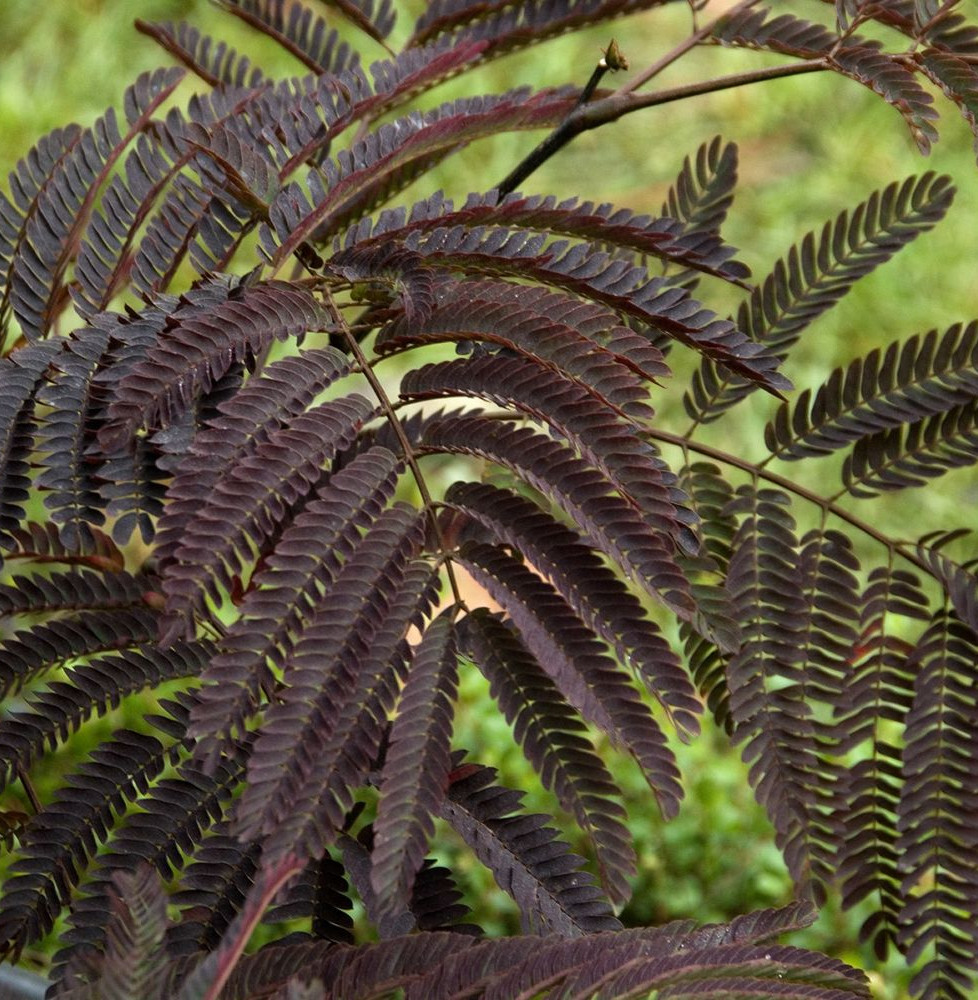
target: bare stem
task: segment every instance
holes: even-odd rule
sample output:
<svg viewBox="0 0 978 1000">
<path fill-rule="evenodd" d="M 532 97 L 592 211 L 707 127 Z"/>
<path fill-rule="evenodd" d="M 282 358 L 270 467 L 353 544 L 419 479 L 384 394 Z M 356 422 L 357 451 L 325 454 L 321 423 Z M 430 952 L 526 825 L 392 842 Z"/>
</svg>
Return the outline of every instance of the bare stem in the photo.
<svg viewBox="0 0 978 1000">
<path fill-rule="evenodd" d="M 323 292 L 334 320 L 339 327 L 353 356 L 375 395 L 397 438 L 417 486 L 437 539 L 440 551 L 445 560 L 446 573 L 457 607 L 462 610 L 466 607 L 448 554 L 449 550 L 436 515 L 433 500 L 413 449 L 405 433 L 391 401 L 340 310 L 337 306 L 329 288 L 324 288 Z"/>
<path fill-rule="evenodd" d="M 651 65 L 624 84 L 615 94 L 619 95 L 633 93 L 710 36 L 718 23 L 725 18 L 756 5 L 761 0 L 740 0 L 742 1 L 711 21 L 695 30 L 682 42 Z"/>
<path fill-rule="evenodd" d="M 498 186 L 501 196 L 514 190 L 539 167 L 580 134 L 617 120 L 632 112 L 688 98 L 774 79 L 807 73 L 822 71 L 829 68 L 823 59 L 813 59 L 782 66 L 764 68 L 701 81 L 647 94 L 638 94 L 617 92 L 595 101 L 576 106 L 568 115 Z"/>
<path fill-rule="evenodd" d="M 739 469 L 754 477 L 776 485 L 787 492 L 803 499 L 819 508 L 825 513 L 833 515 L 875 541 L 888 551 L 896 553 L 919 569 L 928 577 L 934 577 L 934 571 L 904 543 L 895 541 L 836 503 L 833 498 L 825 498 L 789 479 L 772 472 L 757 464 L 739 458 L 727 452 L 690 440 L 684 436 L 656 429 L 650 429 L 645 432 L 651 438 L 687 451 L 692 451 L 725 465 Z"/>
<path fill-rule="evenodd" d="M 26 769 L 21 763 L 17 763 L 15 770 L 34 813 L 37 814 L 42 811 L 42 805 Z"/>
</svg>

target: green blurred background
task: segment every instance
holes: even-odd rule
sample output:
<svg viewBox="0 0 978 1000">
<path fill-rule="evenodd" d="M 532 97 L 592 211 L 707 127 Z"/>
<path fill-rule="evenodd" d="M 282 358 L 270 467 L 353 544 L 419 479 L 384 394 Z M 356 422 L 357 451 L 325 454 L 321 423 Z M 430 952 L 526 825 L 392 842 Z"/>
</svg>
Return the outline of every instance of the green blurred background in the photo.
<svg viewBox="0 0 978 1000">
<path fill-rule="evenodd" d="M 800 387 L 818 382 L 829 370 L 884 341 L 978 317 L 978 175 L 970 135 L 954 108 L 941 101 L 943 139 L 926 161 L 917 153 L 898 115 L 866 90 L 839 78 L 819 75 L 794 78 L 653 109 L 582 137 L 524 184 L 524 189 L 610 201 L 636 210 L 657 212 L 684 155 L 719 133 L 741 147 L 740 187 L 725 233 L 759 278 L 801 236 L 888 182 L 930 169 L 951 174 L 961 189 L 948 219 L 867 280 L 812 329 L 788 365 L 788 374 Z M 40 135 L 71 120 L 89 125 L 140 72 L 168 62 L 166 54 L 132 28 L 133 18 L 186 20 L 227 40 L 270 72 L 296 73 L 296 64 L 206 0 L 1 0 L 0 5 L 0 161 L 5 173 Z M 722 736 L 709 729 L 690 747 L 678 747 L 689 793 L 679 819 L 663 825 L 634 771 L 622 768 L 642 868 L 636 896 L 624 915 L 631 921 L 656 923 L 683 916 L 720 921 L 752 907 L 781 904 L 791 890 L 767 822 L 750 794 L 743 767 Z M 662 54 L 688 31 L 689 9 L 680 3 L 506 58 L 449 86 L 450 95 L 507 89 L 518 84 L 583 83 L 612 34 L 637 70 Z M 507 783 L 529 789 L 536 785 L 499 714 L 489 709 L 485 685 L 472 670 L 463 682 L 460 746 L 470 746 L 475 757 L 499 766 Z M 963 523 L 978 494 L 973 473 L 947 475 L 940 490 L 885 499 L 872 518 L 898 535 L 910 516 L 914 536 L 931 526 Z M 438 185 L 455 194 L 493 186 L 539 138 L 520 133 L 468 149 L 413 191 L 420 198 Z M 515 909 L 446 838 L 442 854 L 471 875 L 469 900 L 481 921 L 499 932 L 518 927 Z M 816 927 L 796 940 L 864 965 L 873 960 L 852 944 L 861 915 L 841 915 L 829 905 Z M 664 76 L 661 85 L 760 65 L 756 55 L 712 49 L 697 53 Z M 720 431 L 724 446 L 745 457 L 758 454 L 757 437 L 772 408 L 769 400 L 757 398 Z M 895 1000 L 904 995 L 906 978 L 893 963 L 872 976 L 877 997 Z M 679 407 L 680 391 L 667 388 L 656 406 L 665 425 L 679 431 L 688 424 Z M 87 742 L 105 735 L 140 706 L 132 704 L 87 731 Z M 705 287 L 700 292 L 719 310 L 735 304 L 726 289 Z M 790 4 L 802 16 L 824 16 L 824 4 Z M 551 812 L 553 802 L 540 792 L 530 794 L 534 806 Z M 418 3 L 399 4 L 405 29 Z M 383 51 L 360 36 L 368 62 Z"/>
</svg>

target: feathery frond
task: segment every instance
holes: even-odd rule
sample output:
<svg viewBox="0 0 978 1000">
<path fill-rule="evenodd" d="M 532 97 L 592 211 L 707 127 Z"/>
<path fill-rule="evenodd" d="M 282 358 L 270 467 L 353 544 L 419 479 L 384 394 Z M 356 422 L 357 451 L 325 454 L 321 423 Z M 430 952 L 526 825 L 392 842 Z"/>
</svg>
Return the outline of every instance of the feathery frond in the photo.
<svg viewBox="0 0 978 1000">
<path fill-rule="evenodd" d="M 976 677 L 978 581 L 967 521 L 921 525 L 917 542 L 890 536 L 871 499 L 978 463 L 978 320 L 879 346 L 788 401 L 787 367 L 800 336 L 862 279 L 941 220 L 955 194 L 948 178 L 929 173 L 887 186 L 800 240 L 756 287 L 720 231 L 733 207 L 739 151 L 718 136 L 665 172 L 658 217 L 605 204 L 587 177 L 574 198 L 517 192 L 477 167 L 431 174 L 461 148 L 512 131 L 545 130 L 545 140 L 508 175 L 526 176 L 581 131 L 690 95 L 816 70 L 846 76 L 898 110 L 923 151 L 937 138 L 935 99 L 955 104 L 974 133 L 978 116 L 978 27 L 954 0 L 827 1 L 822 25 L 746 1 L 706 22 L 614 90 L 599 89 L 605 74 L 642 55 L 609 39 L 595 67 L 547 65 L 545 77 L 497 94 L 438 89 L 455 75 L 560 34 L 663 5 L 663 0 L 430 0 L 398 52 L 391 0 L 219 0 L 254 32 L 256 62 L 186 23 L 136 24 L 184 68 L 144 73 L 94 125 L 51 131 L 14 169 L 0 204 L 0 840 L 0 958 L 47 953 L 46 935 L 67 916 L 50 969 L 52 999 L 226 1000 L 608 998 L 646 996 L 849 1000 L 869 995 L 865 977 L 834 959 L 777 943 L 780 935 L 811 923 L 829 893 L 866 910 L 861 934 L 883 958 L 891 947 L 919 966 L 911 990 L 926 1000 L 963 1000 L 974 991 L 978 946 Z M 693 921 L 624 930 L 611 907 L 626 906 L 647 854 L 632 824 L 647 805 L 618 765 L 644 777 L 665 820 L 678 814 L 685 784 L 671 741 L 697 738 L 705 708 L 740 748 L 802 903 L 699 928 Z M 501 715 L 568 836 L 454 744 L 485 710 Z M 526 934 L 491 941 L 464 903 L 474 860 L 514 899 Z M 758 68 L 657 90 L 659 72 L 719 43 L 781 58 Z M 698 435 L 759 387 L 777 397 L 758 461 L 739 432 Z M 836 452 L 841 488 L 804 470 Z M 465 680 L 475 670 L 488 681 L 488 702 L 470 705 Z M 728 320 L 713 308 L 732 285 L 748 294 Z M 693 426 L 672 432 L 675 376 Z M 649 150 L 672 148 L 650 118 Z M 295 75 L 268 73 L 286 53 Z M 790 478 L 774 460 L 807 463 Z M 365 923 L 381 940 L 360 944 Z"/>
<path fill-rule="evenodd" d="M 811 232 L 777 264 L 772 272 L 737 311 L 737 325 L 753 339 L 766 345 L 783 360 L 804 330 L 848 293 L 854 284 L 943 218 L 955 194 L 948 177 L 928 174 L 889 185 L 850 212 L 842 212 L 833 223 L 826 223 L 819 236 Z M 712 422 L 756 388 L 753 384 L 723 371 L 711 360 L 704 358 L 683 403 L 689 416 L 700 422 Z"/>
</svg>

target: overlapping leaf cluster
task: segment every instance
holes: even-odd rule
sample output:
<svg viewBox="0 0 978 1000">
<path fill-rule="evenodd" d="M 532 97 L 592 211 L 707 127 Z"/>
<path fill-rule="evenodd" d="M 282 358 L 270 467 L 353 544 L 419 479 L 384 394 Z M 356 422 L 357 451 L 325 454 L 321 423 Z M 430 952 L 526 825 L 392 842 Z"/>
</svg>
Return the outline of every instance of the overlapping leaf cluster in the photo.
<svg viewBox="0 0 978 1000">
<path fill-rule="evenodd" d="M 0 907 L 0 948 L 15 958 L 69 915 L 53 971 L 55 997 L 308 997 L 603 996 L 866 996 L 862 975 L 825 957 L 766 942 L 815 916 L 808 903 L 707 928 L 622 929 L 614 909 L 627 901 L 637 862 L 616 770 L 629 757 L 667 819 L 678 812 L 684 788 L 670 738 L 695 739 L 705 706 L 742 751 L 801 897 L 874 903 L 865 930 L 882 956 L 892 944 L 920 966 L 914 989 L 924 997 L 967 997 L 978 964 L 976 574 L 957 529 L 909 541 L 886 538 L 848 502 L 919 485 L 978 458 L 978 339 L 974 323 L 916 336 L 873 352 L 773 408 L 764 460 L 752 463 L 701 443 L 697 433 L 759 390 L 784 397 L 793 345 L 853 284 L 938 222 L 954 197 L 949 179 L 928 174 L 891 185 L 801 240 L 757 285 L 720 235 L 736 182 L 737 148 L 716 139 L 684 163 L 658 219 L 596 203 L 486 190 L 389 205 L 405 188 L 465 145 L 506 130 L 563 128 L 586 111 L 597 125 L 648 104 L 631 93 L 525 88 L 404 112 L 412 98 L 491 57 L 658 2 L 430 3 L 398 54 L 393 54 L 394 5 L 363 0 L 328 3 L 330 18 L 286 0 L 225 0 L 224 6 L 295 56 L 306 75 L 281 80 L 187 24 L 138 24 L 185 67 L 144 74 L 94 126 L 53 131 L 15 168 L 0 206 L 0 546 L 6 566 L 0 593 L 0 782 L 21 788 L 31 805 L 2 812 L 3 842 L 15 848 Z M 937 83 L 975 125 L 977 31 L 950 4 L 837 2 L 833 28 L 744 2 L 695 35 L 698 42 L 764 49 L 864 83 L 898 109 L 923 147 L 935 139 L 933 102 L 918 77 Z M 479 670 L 527 759 L 590 853 L 576 856 L 551 823 L 454 743 L 459 672 Z M 451 829 L 519 905 L 526 936 L 484 941 L 450 872 L 427 856 L 437 825 Z M 30 777 L 81 728 L 144 691 L 156 691 L 158 710 L 103 741 L 46 802 L 37 801 Z M 655 412 L 676 344 L 699 361 L 684 402 L 693 425 L 684 436 L 667 430 Z M 840 454 L 844 456 L 836 495 L 811 493 L 776 464 Z M 744 289 L 744 305 L 725 319 L 698 297 L 714 281 Z M 240 957 L 259 920 L 300 922 L 294 934 Z M 358 898 L 382 940 L 356 944 L 348 911 Z M 905 52 L 865 36 L 881 24 L 909 38 Z M 428 480 L 449 459 L 460 480 L 437 496 Z M 386 46 L 390 55 L 365 69 L 356 37 Z M 188 68 L 204 84 L 181 111 Z"/>
</svg>

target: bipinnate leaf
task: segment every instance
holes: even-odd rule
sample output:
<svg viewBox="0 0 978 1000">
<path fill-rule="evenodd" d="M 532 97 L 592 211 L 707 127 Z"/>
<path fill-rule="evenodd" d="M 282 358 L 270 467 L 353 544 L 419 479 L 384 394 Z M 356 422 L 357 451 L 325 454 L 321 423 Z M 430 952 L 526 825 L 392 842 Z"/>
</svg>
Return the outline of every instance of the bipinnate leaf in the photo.
<svg viewBox="0 0 978 1000">
<path fill-rule="evenodd" d="M 814 752 L 812 710 L 806 697 L 806 668 L 804 647 L 808 617 L 789 498 L 781 491 L 742 487 L 730 509 L 741 517 L 727 575 L 726 587 L 742 632 L 742 646 L 726 665 L 734 741 L 745 744 L 742 757 L 750 766 L 749 777 L 758 799 L 770 816 L 792 877 L 801 884 L 809 869 L 809 812 L 814 798 L 810 776 L 819 771 Z"/>
<path fill-rule="evenodd" d="M 458 671 L 453 620 L 456 609 L 449 608 L 428 625 L 413 657 L 411 669 L 399 700 L 381 773 L 372 858 L 371 881 L 381 914 L 400 908 L 408 902 L 416 874 L 420 869 L 448 783 L 450 764 L 450 745 Z"/>
<path fill-rule="evenodd" d="M 585 532 L 592 544 L 619 566 L 631 579 L 684 620 L 692 619 L 695 609 L 687 581 L 676 560 L 672 538 L 663 538 L 630 503 L 615 493 L 609 479 L 577 457 L 571 448 L 532 429 L 479 416 L 460 415 L 450 418 L 436 416 L 425 423 L 420 447 L 424 451 L 470 454 L 486 458 L 511 469 L 563 509 Z"/>
<path fill-rule="evenodd" d="M 880 492 L 921 486 L 951 469 L 971 466 L 978 457 L 978 399 L 941 413 L 858 439 L 843 465 L 842 478 L 846 491 L 852 496 L 864 498 L 874 497 Z"/>
<path fill-rule="evenodd" d="M 34 691 L 26 706 L 29 711 L 11 712 L 0 729 L 0 789 L 14 779 L 18 766 L 28 769 L 43 755 L 46 746 L 54 750 L 93 715 L 101 717 L 119 706 L 124 698 L 135 692 L 160 685 L 166 681 L 197 676 L 214 653 L 214 647 L 206 640 L 190 643 L 177 642 L 163 651 L 148 643 L 139 648 L 128 649 L 116 655 L 93 658 L 76 668 L 64 671 L 64 679 L 49 682 L 46 690 Z"/>
<path fill-rule="evenodd" d="M 448 341 L 467 344 L 473 342 L 502 347 L 521 356 L 532 358 L 578 383 L 613 410 L 640 422 L 652 416 L 648 401 L 648 384 L 670 374 L 661 351 L 622 323 L 613 312 L 582 301 L 567 294 L 501 282 L 471 280 L 461 283 L 446 281 L 435 285 L 435 307 L 423 321 L 417 316 L 409 323 L 404 316 L 384 326 L 378 334 L 374 349 L 383 354 L 407 351 L 418 344 Z"/>
<path fill-rule="evenodd" d="M 200 396 L 205 395 L 236 361 L 245 361 L 261 354 L 275 340 L 291 339 L 326 326 L 325 314 L 310 293 L 284 282 L 270 282 L 253 285 L 242 284 L 233 279 L 229 283 L 211 282 L 215 287 L 197 289 L 183 297 L 179 306 L 170 316 L 156 343 L 146 353 L 145 358 L 115 385 L 106 427 L 99 433 L 102 446 L 109 452 L 128 447 L 137 428 L 151 430 L 172 424 Z"/>
<path fill-rule="evenodd" d="M 299 352 L 296 356 L 283 358 L 267 366 L 230 397 L 217 403 L 217 411 L 196 434 L 188 452 L 181 458 L 167 491 L 167 504 L 159 520 L 155 541 L 158 561 L 162 567 L 172 561 L 185 532 L 225 472 L 251 454 L 270 432 L 288 423 L 310 407 L 317 395 L 350 370 L 348 360 L 337 351 L 329 347 Z"/>
<path fill-rule="evenodd" d="M 650 275 L 648 269 L 606 253 L 591 243 L 558 240 L 548 244 L 546 236 L 523 229 L 480 227 L 472 229 L 459 225 L 424 233 L 410 233 L 404 244 L 434 265 L 459 269 L 470 274 L 492 274 L 529 279 L 576 294 L 630 317 L 651 338 L 659 337 L 677 341 L 718 362 L 776 394 L 791 388 L 791 383 L 777 371 L 777 359 L 761 345 L 749 340 L 732 322 L 721 319 L 682 289 L 671 286 L 665 278 Z"/>
<path fill-rule="evenodd" d="M 11 314 L 10 296 L 11 290 L 11 274 L 14 261 L 19 257 L 21 245 L 25 239 L 27 219 L 34 215 L 36 203 L 42 192 L 51 183 L 57 166 L 72 149 L 82 136 L 82 130 L 75 124 L 52 131 L 37 142 L 9 175 L 10 198 L 0 192 L 0 346 L 4 344 Z"/>
<path fill-rule="evenodd" d="M 181 630 L 188 631 L 190 618 L 203 604 L 205 592 L 219 602 L 218 584 L 230 589 L 232 576 L 239 573 L 251 558 L 251 545 L 263 546 L 272 531 L 276 516 L 311 492 L 323 476 L 323 465 L 351 444 L 363 423 L 372 415 L 374 407 L 363 395 L 351 394 L 307 410 L 285 426 L 274 431 L 216 483 L 207 503 L 184 533 L 174 564 L 166 575 L 163 588 L 167 598 L 168 633 L 174 638 Z M 224 526 L 225 535 L 215 535 L 210 524 L 218 518 Z"/>
<path fill-rule="evenodd" d="M 298 70 L 277 79 L 189 24 L 137 25 L 198 76 L 197 92 L 176 108 L 182 68 L 145 73 L 93 127 L 52 131 L 14 169 L 0 213 L 0 790 L 31 805 L 1 804 L 0 958 L 31 954 L 68 913 L 51 968 L 52 996 L 67 1000 L 503 1000 L 864 999 L 868 983 L 842 962 L 778 943 L 778 935 L 810 923 L 829 886 L 866 915 L 860 933 L 882 959 L 892 945 L 917 967 L 911 990 L 924 1000 L 970 1000 L 977 974 L 978 575 L 965 530 L 951 523 L 908 543 L 842 502 L 918 485 L 978 461 L 978 321 L 882 345 L 776 410 L 760 463 L 724 439 L 691 437 L 759 387 L 777 396 L 791 387 L 781 370 L 803 332 L 868 274 L 941 219 L 953 199 L 949 178 L 930 173 L 885 187 L 797 243 L 756 289 L 721 234 L 737 177 L 737 148 L 716 138 L 685 160 L 658 217 L 580 198 L 517 192 L 460 168 L 443 194 L 430 170 L 470 144 L 519 130 L 551 133 L 509 176 L 524 175 L 573 133 L 683 95 L 815 70 L 849 78 L 896 109 L 924 152 L 937 137 L 933 96 L 947 97 L 978 130 L 978 27 L 957 0 L 825 0 L 820 24 L 748 0 L 731 6 L 613 92 L 598 85 L 627 59 L 609 38 L 598 67 L 545 64 L 531 86 L 496 94 L 435 91 L 451 76 L 550 37 L 663 4 L 653 0 L 430 0 L 399 54 L 390 45 L 396 4 L 378 0 L 218 0 Z M 676 815 L 684 790 L 666 732 L 694 736 L 704 701 L 739 746 L 800 897 L 811 901 L 699 928 L 691 921 L 624 931 L 611 908 L 628 900 L 638 858 L 615 766 L 639 767 L 666 819 Z M 545 794 L 583 840 L 582 859 L 492 771 L 451 750 L 460 662 L 480 672 Z M 516 902 L 527 934 L 491 941 L 461 921 L 464 862 L 450 870 L 425 856 L 438 828 L 456 836 Z M 715 42 L 778 64 L 659 92 L 638 92 L 677 57 Z M 663 389 L 676 342 L 695 352 L 687 434 L 670 433 Z M 842 490 L 782 476 L 769 463 L 838 453 Z M 104 717 L 137 710 L 150 691 L 160 708 L 99 742 Z M 355 945 L 349 913 L 355 892 L 381 941 Z M 749 295 L 727 320 L 705 304 L 733 283 Z M 61 756 L 95 741 L 86 760 L 59 778 Z M 367 69 L 346 37 L 387 52 Z"/>
<path fill-rule="evenodd" d="M 617 248 L 739 283 L 750 275 L 745 265 L 732 260 L 734 249 L 723 244 L 715 230 L 685 225 L 666 212 L 657 218 L 574 198 L 559 201 L 553 196 L 526 195 L 514 192 L 501 197 L 496 189 L 484 194 L 470 193 L 458 207 L 440 191 L 408 208 L 385 209 L 374 222 L 366 218 L 349 230 L 336 246 L 343 245 L 343 252 L 362 253 L 397 238 L 399 242 L 408 236 L 461 225 L 471 228 L 487 226 L 517 227 L 590 241 L 608 248 Z"/>
<path fill-rule="evenodd" d="M 130 803 L 144 792 L 174 754 L 154 737 L 123 730 L 94 750 L 42 812 L 36 814 L 22 834 L 20 858 L 12 864 L 0 908 L 0 954 L 18 956 L 24 947 L 38 940 L 50 930 L 95 853 L 96 848 Z"/>
<path fill-rule="evenodd" d="M 928 953 L 928 960 L 914 978 L 913 989 L 928 1000 L 943 996 L 962 999 L 974 990 L 978 932 L 971 921 L 959 919 L 958 913 L 973 912 L 978 902 L 978 876 L 970 860 L 978 843 L 973 820 L 978 811 L 972 776 L 978 763 L 978 741 L 975 734 L 975 710 L 969 693 L 974 681 L 974 666 L 978 652 L 978 638 L 971 628 L 945 612 L 937 612 L 915 647 L 908 665 L 915 676 L 913 702 L 907 717 L 902 782 L 897 817 L 897 855 L 904 899 L 899 940 L 912 964 Z"/>
<path fill-rule="evenodd" d="M 912 70 L 897 57 L 883 51 L 879 43 L 858 37 L 842 38 L 820 25 L 786 14 L 770 17 L 770 9 L 753 6 L 736 9 L 718 22 L 713 34 L 720 44 L 743 46 L 770 51 L 803 59 L 819 59 L 828 68 L 840 73 L 871 89 L 896 109 L 903 117 L 921 152 L 927 153 L 938 136 L 933 123 L 938 116 L 932 105 L 934 99 L 917 81 Z"/>
<path fill-rule="evenodd" d="M 835 714 L 835 740 L 842 754 L 859 747 L 865 755 L 843 774 L 839 807 L 840 837 L 836 868 L 842 879 L 842 899 L 847 908 L 868 897 L 874 900 L 874 912 L 864 921 L 860 936 L 872 942 L 876 954 L 882 958 L 897 940 L 904 903 L 898 862 L 896 821 L 900 794 L 902 752 L 891 731 L 894 723 L 904 727 L 914 696 L 913 642 L 906 637 L 929 618 L 928 601 L 915 574 L 879 567 L 871 572 L 861 601 L 859 634 L 850 654 L 850 666 Z"/>
<path fill-rule="evenodd" d="M 678 546 L 694 553 L 699 546 L 689 526 L 696 516 L 680 504 L 680 494 L 673 488 L 674 476 L 631 422 L 618 417 L 580 386 L 545 367 L 525 358 L 485 356 L 424 365 L 406 373 L 401 383 L 401 397 L 413 400 L 458 396 L 473 396 L 512 407 L 550 425 L 555 435 L 569 442 L 589 464 L 605 475 L 618 495 L 630 502 L 637 512 L 658 532 L 672 539 Z"/>
<path fill-rule="evenodd" d="M 197 737 L 196 757 L 210 767 L 228 735 L 244 733 L 246 716 L 257 709 L 260 689 L 273 687 L 267 666 L 268 658 L 281 665 L 318 602 L 319 588 L 332 586 L 341 567 L 340 554 L 348 555 L 356 545 L 359 531 L 373 523 L 394 492 L 400 465 L 394 455 L 382 447 L 374 447 L 358 456 L 319 486 L 314 497 L 283 533 L 242 603 L 239 616 L 201 677 L 205 684 L 198 693 L 198 702 L 192 713 L 191 734 Z"/>
</svg>

